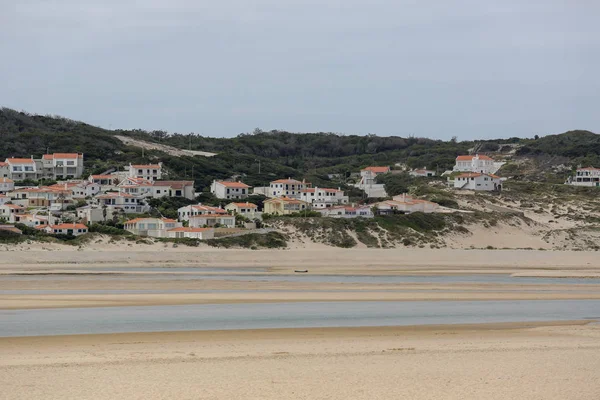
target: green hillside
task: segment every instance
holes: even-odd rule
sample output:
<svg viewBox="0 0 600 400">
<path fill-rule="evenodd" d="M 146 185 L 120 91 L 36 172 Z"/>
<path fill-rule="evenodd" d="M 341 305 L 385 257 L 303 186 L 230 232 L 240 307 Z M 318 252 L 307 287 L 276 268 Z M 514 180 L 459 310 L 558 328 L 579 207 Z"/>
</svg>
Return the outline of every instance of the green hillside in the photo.
<svg viewBox="0 0 600 400">
<path fill-rule="evenodd" d="M 475 142 L 454 140 L 446 141 L 412 137 L 390 137 L 346 135 L 327 133 L 293 133 L 282 131 L 264 132 L 258 129 L 251 133 L 239 135 L 233 138 L 213 138 L 196 135 L 167 134 L 163 131 L 121 130 L 111 131 L 61 117 L 33 115 L 5 108 L 0 111 L 0 158 L 12 156 L 40 156 L 46 152 L 84 152 L 87 172 L 96 173 L 134 163 L 163 161 L 170 179 L 194 179 L 198 189 L 206 188 L 213 179 L 225 179 L 236 175 L 252 186 L 263 185 L 274 178 L 289 177 L 308 180 L 321 186 L 343 186 L 352 173 L 367 165 L 391 165 L 402 163 L 411 168 L 425 167 L 442 171 L 452 168 L 456 156 L 472 149 L 509 161 L 528 160 L 530 168 L 520 170 L 513 165 L 513 172 L 519 170 L 526 180 L 528 171 L 546 169 L 546 164 L 535 161 L 550 157 L 569 164 L 569 168 L 581 163 L 600 166 L 600 136 L 587 131 L 573 131 L 558 135 L 545 136 L 536 140 L 516 138 Z M 176 157 L 156 150 L 142 152 L 141 148 L 124 145 L 115 135 L 122 135 L 145 141 L 170 145 L 174 147 L 218 153 L 215 157 L 189 156 Z M 327 174 L 340 174 L 341 178 L 330 180 Z"/>
</svg>

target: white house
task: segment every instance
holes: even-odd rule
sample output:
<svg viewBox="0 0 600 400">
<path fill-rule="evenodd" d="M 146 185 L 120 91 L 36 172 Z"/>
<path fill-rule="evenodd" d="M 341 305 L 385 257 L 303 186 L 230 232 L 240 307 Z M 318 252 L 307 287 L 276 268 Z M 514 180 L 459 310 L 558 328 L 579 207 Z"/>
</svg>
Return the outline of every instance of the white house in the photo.
<svg viewBox="0 0 600 400">
<path fill-rule="evenodd" d="M 344 193 L 341 189 L 323 188 L 316 187 L 314 188 L 309 188 L 301 190 L 300 200 L 302 200 L 310 204 L 315 209 L 319 209 L 331 207 L 337 205 L 347 204 L 349 202 L 349 198 Z"/>
<path fill-rule="evenodd" d="M 191 200 L 195 195 L 193 181 L 153 181 L 142 178 L 134 178 L 128 177 L 118 184 L 117 188 L 123 192 L 137 196 L 152 198 L 171 197 L 184 197 Z"/>
<path fill-rule="evenodd" d="M 567 184 L 578 186 L 589 186 L 596 187 L 600 186 L 600 169 L 592 167 L 587 167 L 585 168 L 578 168 L 574 177 L 569 177 Z"/>
<path fill-rule="evenodd" d="M 113 175 L 90 175 L 88 178 L 88 182 L 97 184 L 101 186 L 107 186 L 111 187 L 116 185 L 117 184 L 119 180 L 117 176 Z"/>
<path fill-rule="evenodd" d="M 429 213 L 437 212 L 440 206 L 436 203 L 420 199 L 416 199 L 411 196 L 403 193 L 402 195 L 394 196 L 392 200 L 388 200 L 380 202 L 375 205 L 379 214 L 389 214 L 397 212 L 406 213 L 412 213 L 416 212 Z"/>
<path fill-rule="evenodd" d="M 8 163 L 0 161 L 0 178 L 9 178 L 11 174 L 10 173 L 10 168 Z"/>
<path fill-rule="evenodd" d="M 391 170 L 389 166 L 370 166 L 361 170 L 361 178 L 360 185 L 366 185 L 375 184 L 375 179 L 378 175 L 389 173 Z"/>
<path fill-rule="evenodd" d="M 211 193 L 216 197 L 220 199 L 243 199 L 248 197 L 250 187 L 242 182 L 218 181 L 214 180 L 211 185 Z"/>
<path fill-rule="evenodd" d="M 160 161 L 158 164 L 136 165 L 130 164 L 128 168 L 128 177 L 135 178 L 140 178 L 151 181 L 160 180 L 162 177 L 162 164 Z"/>
<path fill-rule="evenodd" d="M 75 185 L 70 188 L 72 192 L 72 197 L 81 199 L 94 196 L 101 192 L 101 185 L 97 183 L 91 182 L 84 180 Z"/>
<path fill-rule="evenodd" d="M 32 214 L 22 214 L 15 216 L 15 222 L 17 222 L 33 228 L 41 228 L 45 227 L 49 225 L 49 221 L 47 216 L 43 216 Z"/>
<path fill-rule="evenodd" d="M 34 180 L 38 180 L 41 176 L 41 171 L 38 171 L 38 166 L 33 158 L 7 158 L 5 162 L 8 166 L 9 171 L 11 179 L 15 181 L 21 181 L 27 179 Z"/>
<path fill-rule="evenodd" d="M 487 156 L 483 155 L 475 154 L 477 155 L 461 155 L 456 158 L 456 163 L 452 171 L 467 172 L 475 172 L 485 174 L 489 174 L 495 172 L 496 168 L 494 165 L 493 159 Z"/>
<path fill-rule="evenodd" d="M 436 171 L 425 169 L 416 169 L 409 172 L 409 175 L 415 177 L 432 177 L 436 176 Z"/>
<path fill-rule="evenodd" d="M 230 228 L 234 228 L 236 224 L 236 218 L 234 215 L 224 214 L 203 214 L 201 215 L 191 216 L 189 219 L 189 226 L 194 228 L 203 227 L 213 227 L 218 224 L 222 226 Z"/>
<path fill-rule="evenodd" d="M 267 196 L 272 198 L 281 197 L 285 197 L 295 199 L 300 199 L 302 190 L 306 189 L 311 187 L 311 184 L 304 181 L 300 181 L 293 179 L 289 178 L 287 179 L 281 179 L 270 182 L 269 190 Z"/>
<path fill-rule="evenodd" d="M 172 229 L 182 227 L 182 224 L 172 219 L 162 218 L 138 218 L 128 221 L 124 225 L 126 230 L 136 235 L 142 236 L 159 237 L 168 237 L 167 232 Z"/>
<path fill-rule="evenodd" d="M 258 206 L 252 203 L 247 202 L 243 203 L 237 203 L 233 202 L 235 203 L 230 203 L 225 206 L 225 210 L 232 214 L 237 215 L 241 215 L 249 219 L 260 218 L 262 214 L 258 210 Z"/>
<path fill-rule="evenodd" d="M 0 194 L 0 205 L 3 205 L 11 201 L 11 198 L 3 194 Z"/>
<path fill-rule="evenodd" d="M 19 215 L 25 214 L 25 208 L 19 205 L 13 204 L 4 204 L 0 206 L 0 218 L 12 223 L 13 223 L 17 220 L 16 216 Z"/>
<path fill-rule="evenodd" d="M 373 213 L 370 205 L 361 205 L 356 207 L 350 206 L 335 206 L 327 208 L 321 209 L 316 210 L 324 217 L 341 218 L 355 218 L 359 217 L 368 218 L 373 218 Z"/>
<path fill-rule="evenodd" d="M 177 227 L 179 228 L 174 228 L 167 231 L 167 237 L 172 238 L 187 238 L 198 239 L 202 240 L 214 238 L 214 228 L 204 228 L 182 227 Z"/>
<path fill-rule="evenodd" d="M 0 177 L 0 194 L 9 192 L 14 190 L 14 182 L 12 179 L 4 177 Z"/>
<path fill-rule="evenodd" d="M 201 215 L 226 215 L 227 211 L 219 207 L 206 206 L 201 204 L 191 205 L 182 207 L 178 209 L 178 219 L 181 221 L 186 221 L 193 217 Z"/>
<path fill-rule="evenodd" d="M 54 234 L 60 234 L 78 236 L 88 233 L 88 228 L 86 225 L 78 223 L 62 223 L 64 224 L 50 225 L 45 227 L 44 229 L 47 233 Z"/>
<path fill-rule="evenodd" d="M 121 192 L 109 192 L 95 196 L 94 198 L 99 205 L 117 209 L 121 209 L 126 213 L 140 213 L 147 212 L 149 208 L 142 197 L 132 195 L 132 194 Z"/>
<path fill-rule="evenodd" d="M 69 179 L 80 178 L 83 174 L 84 167 L 83 163 L 84 159 L 83 154 L 77 153 L 56 153 L 52 154 L 44 154 L 42 158 L 42 174 L 44 178 L 55 179 L 59 180 L 64 179 Z"/>
<path fill-rule="evenodd" d="M 112 219 L 114 215 L 119 213 L 119 209 L 115 207 L 111 206 L 103 207 L 99 205 L 87 205 L 76 209 L 76 214 L 78 219 L 85 223 L 95 223 L 104 221 Z"/>
<path fill-rule="evenodd" d="M 454 188 L 459 189 L 481 191 L 500 191 L 502 186 L 501 182 L 501 178 L 495 175 L 472 172 L 457 175 L 454 180 Z"/>
<path fill-rule="evenodd" d="M 191 200 L 195 198 L 194 181 L 153 181 L 152 184 L 152 198 L 169 197 L 183 197 Z"/>
<path fill-rule="evenodd" d="M 373 198 L 384 197 L 388 196 L 385 190 L 384 184 L 376 184 L 376 177 L 383 174 L 389 173 L 391 170 L 389 166 L 371 166 L 363 169 L 360 172 L 361 179 L 355 186 L 364 191 L 368 195 L 366 196 Z"/>
</svg>

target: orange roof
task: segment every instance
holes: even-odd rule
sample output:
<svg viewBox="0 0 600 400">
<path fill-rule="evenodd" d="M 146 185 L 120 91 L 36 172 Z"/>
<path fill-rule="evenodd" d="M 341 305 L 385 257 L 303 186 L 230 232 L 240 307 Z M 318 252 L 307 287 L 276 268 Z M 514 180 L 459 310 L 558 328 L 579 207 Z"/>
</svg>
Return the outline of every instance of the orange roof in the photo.
<svg viewBox="0 0 600 400">
<path fill-rule="evenodd" d="M 13 183 L 14 181 L 12 179 L 3 177 L 4 178 L 0 178 L 0 183 Z"/>
<path fill-rule="evenodd" d="M 257 205 L 256 205 L 252 203 L 231 203 L 227 205 L 234 205 L 241 208 L 257 208 Z"/>
<path fill-rule="evenodd" d="M 19 205 L 11 204 L 6 204 L 2 206 L 15 209 L 23 209 L 25 208 Z"/>
<path fill-rule="evenodd" d="M 61 224 L 48 226 L 52 229 L 88 229 L 87 225 L 76 223 L 65 223 Z"/>
<path fill-rule="evenodd" d="M 91 175 L 92 179 L 113 179 L 114 177 L 115 176 L 109 175 Z"/>
<path fill-rule="evenodd" d="M 281 179 L 270 182 L 273 183 L 279 183 L 296 184 L 302 184 L 303 182 L 293 179 L 289 178 L 287 179 Z"/>
<path fill-rule="evenodd" d="M 161 167 L 161 166 L 157 164 L 153 165 L 154 164 L 151 164 L 147 165 L 132 165 L 133 168 L 140 169 L 160 169 Z"/>
<path fill-rule="evenodd" d="M 194 182 L 192 181 L 153 181 L 151 184 L 154 186 L 160 186 L 169 187 L 173 189 L 182 189 L 186 187 L 187 186 L 193 186 Z"/>
<path fill-rule="evenodd" d="M 249 188 L 250 186 L 242 182 L 238 182 L 222 181 L 216 181 L 216 183 L 220 184 L 227 187 L 234 188 Z"/>
<path fill-rule="evenodd" d="M 578 168 L 577 171 L 581 171 L 585 170 L 594 171 L 600 170 L 600 168 L 590 167 L 585 167 L 583 168 Z"/>
<path fill-rule="evenodd" d="M 34 160 L 30 158 L 8 158 L 7 161 L 8 163 L 15 164 L 30 164 L 34 163 Z"/>
<path fill-rule="evenodd" d="M 484 155 L 461 155 L 456 158 L 456 161 L 469 161 L 476 157 L 477 157 L 481 160 L 488 160 L 492 161 L 492 158 L 489 157 Z"/>
<path fill-rule="evenodd" d="M 331 188 L 320 188 L 320 190 L 328 192 L 342 192 L 342 190 Z"/>
<path fill-rule="evenodd" d="M 307 203 L 303 201 L 286 197 L 280 197 L 278 198 L 274 198 L 264 201 L 264 203 L 268 203 L 272 202 L 281 201 L 287 203 L 294 204 Z"/>
<path fill-rule="evenodd" d="M 75 153 L 56 153 L 52 154 L 47 154 L 43 155 L 43 159 L 72 159 L 83 158 L 83 154 Z"/>
<path fill-rule="evenodd" d="M 370 166 L 365 168 L 361 171 L 370 171 L 376 173 L 386 173 L 390 171 L 390 167 L 388 166 Z"/>
<path fill-rule="evenodd" d="M 200 205 L 192 205 L 190 207 L 196 210 L 203 211 L 212 211 L 216 213 L 220 213 L 225 214 L 227 213 L 227 211 L 219 207 L 208 206 Z"/>
<path fill-rule="evenodd" d="M 1 162 L 0 160 L 0 167 L 8 166 L 9 165 L 5 162 Z"/>
<path fill-rule="evenodd" d="M 205 231 L 212 230 L 212 228 L 200 228 L 182 227 L 177 227 L 179 228 L 174 228 L 167 231 L 172 232 L 201 232 Z"/>
</svg>

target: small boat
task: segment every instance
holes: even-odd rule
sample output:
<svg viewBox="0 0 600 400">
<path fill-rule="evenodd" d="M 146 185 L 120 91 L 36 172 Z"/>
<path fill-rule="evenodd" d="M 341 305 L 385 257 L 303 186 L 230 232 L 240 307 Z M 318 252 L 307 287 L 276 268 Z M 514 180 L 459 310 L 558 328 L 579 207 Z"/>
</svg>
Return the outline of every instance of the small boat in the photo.
<svg viewBox="0 0 600 400">
<path fill-rule="evenodd" d="M 308 273 L 308 272 L 307 268 L 306 270 L 294 270 L 295 273 Z"/>
</svg>

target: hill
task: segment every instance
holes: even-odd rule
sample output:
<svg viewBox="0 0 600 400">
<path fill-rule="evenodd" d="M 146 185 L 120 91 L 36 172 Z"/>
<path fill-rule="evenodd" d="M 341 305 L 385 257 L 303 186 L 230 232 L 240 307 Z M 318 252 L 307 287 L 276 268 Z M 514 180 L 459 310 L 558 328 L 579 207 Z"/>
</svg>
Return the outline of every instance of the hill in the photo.
<svg viewBox="0 0 600 400">
<path fill-rule="evenodd" d="M 112 168 L 121 168 L 129 163 L 163 161 L 170 179 L 194 179 L 198 191 L 207 188 L 212 180 L 239 177 L 249 184 L 255 186 L 265 184 L 274 178 L 291 177 L 298 179 L 304 178 L 321 186 L 344 186 L 351 174 L 368 165 L 404 165 L 409 168 L 428 168 L 440 171 L 451 169 L 457 155 L 472 152 L 483 153 L 508 162 L 499 174 L 523 180 L 562 182 L 576 164 L 600 166 L 600 136 L 588 131 L 574 131 L 532 139 L 514 138 L 473 142 L 453 140 L 446 141 L 412 137 L 391 137 L 344 135 L 329 133 L 292 133 L 284 131 L 263 131 L 256 129 L 251 133 L 244 133 L 232 138 L 214 138 L 191 134 L 169 134 L 163 131 L 123 130 L 109 130 L 61 117 L 33 115 L 2 107 L 0 111 L 0 158 L 11 156 L 40 156 L 46 152 L 84 152 L 87 172 L 99 173 Z M 341 178 L 331 180 L 329 174 L 339 174 Z"/>
</svg>

